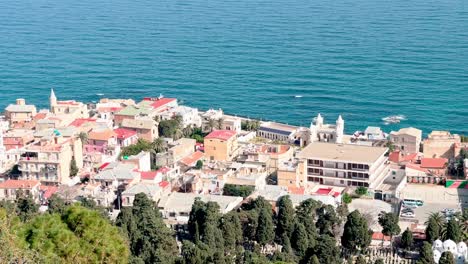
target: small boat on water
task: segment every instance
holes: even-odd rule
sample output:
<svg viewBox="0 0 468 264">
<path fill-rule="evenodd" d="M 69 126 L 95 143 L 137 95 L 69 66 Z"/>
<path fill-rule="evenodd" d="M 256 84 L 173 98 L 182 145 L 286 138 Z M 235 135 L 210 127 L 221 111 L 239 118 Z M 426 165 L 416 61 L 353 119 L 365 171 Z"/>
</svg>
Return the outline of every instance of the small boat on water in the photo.
<svg viewBox="0 0 468 264">
<path fill-rule="evenodd" d="M 95 95 L 99 96 L 103 96 L 105 94 L 101 93 L 98 93 Z"/>
<path fill-rule="evenodd" d="M 302 98 L 304 96 L 300 95 L 296 95 L 293 97 L 298 98 Z"/>
</svg>

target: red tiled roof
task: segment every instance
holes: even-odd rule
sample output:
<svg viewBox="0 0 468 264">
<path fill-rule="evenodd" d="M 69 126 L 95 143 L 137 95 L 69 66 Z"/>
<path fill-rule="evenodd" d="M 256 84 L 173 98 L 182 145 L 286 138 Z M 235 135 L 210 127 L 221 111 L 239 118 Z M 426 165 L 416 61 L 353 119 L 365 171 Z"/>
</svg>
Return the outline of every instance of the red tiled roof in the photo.
<svg viewBox="0 0 468 264">
<path fill-rule="evenodd" d="M 50 198 L 56 191 L 57 193 L 58 187 L 56 186 L 42 186 L 41 184 L 40 189 L 40 190 L 44 191 L 43 196 L 46 199 Z"/>
<path fill-rule="evenodd" d="M 154 180 L 156 177 L 158 173 L 157 171 L 151 171 L 147 172 L 140 172 L 141 178 L 143 180 Z"/>
<path fill-rule="evenodd" d="M 336 192 L 332 192 L 332 196 L 336 198 L 337 197 L 341 195 L 341 193 L 339 192 L 334 191 Z"/>
<path fill-rule="evenodd" d="M 165 188 L 165 187 L 169 186 L 170 183 L 167 181 L 161 181 L 159 184 L 159 185 L 161 188 Z"/>
<path fill-rule="evenodd" d="M 403 161 L 411 161 L 416 159 L 418 155 L 418 153 L 411 153 L 413 154 L 409 154 L 403 157 Z"/>
<path fill-rule="evenodd" d="M 213 139 L 228 140 L 234 136 L 236 135 L 236 131 L 230 130 L 215 130 L 213 131 L 204 138 L 207 139 Z"/>
<path fill-rule="evenodd" d="M 35 180 L 7 180 L 7 181 L 0 183 L 0 189 L 30 189 L 40 184 L 40 182 Z"/>
<path fill-rule="evenodd" d="M 180 160 L 180 162 L 187 166 L 191 166 L 192 165 L 199 160 L 204 156 L 204 153 L 199 151 L 197 151 L 185 157 Z"/>
<path fill-rule="evenodd" d="M 90 122 L 96 122 L 96 119 L 90 118 L 77 118 L 79 119 L 75 119 L 70 125 L 71 126 L 78 127 L 80 127 L 84 124 Z"/>
<path fill-rule="evenodd" d="M 398 163 L 400 160 L 400 151 L 394 151 L 389 154 L 389 159 L 391 162 Z"/>
<path fill-rule="evenodd" d="M 423 158 L 421 161 L 421 167 L 424 168 L 437 168 L 442 169 L 446 167 L 446 162 L 447 164 L 448 160 L 444 158 Z"/>
<path fill-rule="evenodd" d="M 170 170 L 171 169 L 167 167 L 163 167 L 159 169 L 155 172 L 160 173 L 164 173 L 162 174 L 169 172 Z"/>
<path fill-rule="evenodd" d="M 388 236 L 384 236 L 383 233 L 379 232 L 374 232 L 372 235 L 372 240 L 377 240 L 382 241 L 382 240 L 386 241 L 390 241 L 390 237 Z"/>
<path fill-rule="evenodd" d="M 154 101 L 153 102 L 151 105 L 154 109 L 157 109 L 166 105 L 176 100 L 175 98 L 162 98 L 156 99 L 148 98 L 144 98 L 144 100 Z"/>
<path fill-rule="evenodd" d="M 46 117 L 47 113 L 37 113 L 33 118 L 34 120 L 38 120 L 43 119 Z"/>
<path fill-rule="evenodd" d="M 117 112 L 123 109 L 123 107 L 100 107 L 96 109 L 98 110 L 96 111 L 101 112 Z"/>
<path fill-rule="evenodd" d="M 122 128 L 116 128 L 118 129 L 114 129 L 114 133 L 116 134 L 118 139 L 126 139 L 136 135 L 137 133 L 136 131 L 128 129 Z"/>
<path fill-rule="evenodd" d="M 405 167 L 412 169 L 420 171 L 427 173 L 430 172 L 427 169 L 421 168 L 419 164 L 416 164 L 410 163 L 405 165 L 407 166 Z"/>
</svg>

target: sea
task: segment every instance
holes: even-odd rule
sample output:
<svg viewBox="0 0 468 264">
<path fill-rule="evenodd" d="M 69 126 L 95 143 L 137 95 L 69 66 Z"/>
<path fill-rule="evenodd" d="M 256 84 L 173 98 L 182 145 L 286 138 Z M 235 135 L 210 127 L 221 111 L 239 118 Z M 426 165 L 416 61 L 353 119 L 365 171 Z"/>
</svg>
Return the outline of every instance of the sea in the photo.
<svg viewBox="0 0 468 264">
<path fill-rule="evenodd" d="M 433 130 L 449 130 L 455 133 L 468 133 L 468 0 L 184 0 L 0 0 L 0 110 L 20 97 L 41 108 L 47 108 L 50 89 L 54 88 L 59 99 L 71 99 L 94 103 L 103 97 L 140 99 L 149 96 L 177 97 L 183 104 L 203 109 L 220 108 L 229 114 L 307 126 L 319 112 L 327 123 L 334 123 L 340 113 L 345 121 L 345 130 L 349 133 L 377 125 L 387 132 L 403 127 L 414 126 L 427 133 Z M 400 124 L 386 124 L 382 117 L 401 116 Z"/>
</svg>

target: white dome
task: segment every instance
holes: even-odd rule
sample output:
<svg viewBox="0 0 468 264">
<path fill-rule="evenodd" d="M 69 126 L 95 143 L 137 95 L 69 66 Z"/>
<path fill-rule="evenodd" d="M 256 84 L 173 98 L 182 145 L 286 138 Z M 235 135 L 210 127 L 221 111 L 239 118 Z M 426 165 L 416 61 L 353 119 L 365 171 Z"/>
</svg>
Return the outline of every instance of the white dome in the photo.
<svg viewBox="0 0 468 264">
<path fill-rule="evenodd" d="M 437 250 L 433 250 L 433 254 L 434 260 L 437 264 L 441 256 L 441 252 Z"/>
<path fill-rule="evenodd" d="M 437 250 L 441 251 L 442 248 L 443 250 L 443 242 L 440 240 L 435 240 L 433 243 L 433 249 L 437 249 Z"/>
<path fill-rule="evenodd" d="M 450 240 L 447 240 L 443 242 L 443 246 L 444 250 L 449 250 L 457 247 L 456 243 L 452 240 L 448 239 Z"/>
<path fill-rule="evenodd" d="M 467 247 L 466 243 L 462 242 L 459 242 L 457 245 L 458 254 L 459 253 L 466 253 L 467 249 Z"/>
</svg>

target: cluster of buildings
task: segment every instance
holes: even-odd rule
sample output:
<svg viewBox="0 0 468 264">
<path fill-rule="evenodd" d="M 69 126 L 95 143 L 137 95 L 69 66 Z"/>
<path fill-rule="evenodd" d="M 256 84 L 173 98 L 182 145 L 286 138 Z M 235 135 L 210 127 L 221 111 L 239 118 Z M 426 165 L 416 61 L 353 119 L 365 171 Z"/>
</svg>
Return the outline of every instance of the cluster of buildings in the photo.
<svg viewBox="0 0 468 264">
<path fill-rule="evenodd" d="M 299 127 L 272 122 L 260 122 L 258 129 L 242 130 L 243 118 L 227 115 L 220 109 L 202 112 L 195 108 L 179 105 L 176 98 L 154 97 L 143 98 L 139 103 L 129 99 L 101 99 L 99 103 L 89 105 L 72 100 L 60 101 L 52 90 L 50 96 L 50 109 L 40 110 L 20 99 L 9 105 L 0 121 L 0 199 L 14 200 L 19 190 L 34 197 L 37 202 L 46 205 L 49 197 L 54 193 L 71 202 L 86 198 L 93 199 L 99 205 L 115 210 L 132 205 L 136 193 L 145 193 L 156 202 L 168 224 L 181 226 L 187 222 L 191 207 L 195 199 L 218 202 L 221 212 L 227 212 L 238 207 L 245 198 L 224 195 L 225 185 L 237 187 L 250 186 L 253 191 L 250 197 L 263 196 L 274 205 L 281 196 L 289 195 L 295 205 L 306 199 L 313 198 L 334 206 L 340 205 L 342 195 L 359 187 L 367 188 L 369 197 L 389 201 L 399 198 L 399 192 L 408 184 L 438 183 L 450 179 L 450 164 L 458 164 L 460 150 L 468 147 L 458 136 L 445 131 L 434 131 L 423 139 L 421 129 L 405 128 L 385 134 L 379 127 L 369 127 L 352 135 L 345 135 L 345 122 L 340 115 L 333 124 L 327 124 L 319 113 L 309 127 Z M 203 143 L 187 135 L 175 138 L 163 138 L 164 151 L 144 151 L 132 156 L 120 155 L 123 149 L 135 144 L 142 139 L 153 143 L 159 136 L 159 123 L 177 117 L 180 121 L 180 129 L 197 128 L 204 133 Z M 464 161 L 466 172 L 468 161 Z"/>
</svg>

